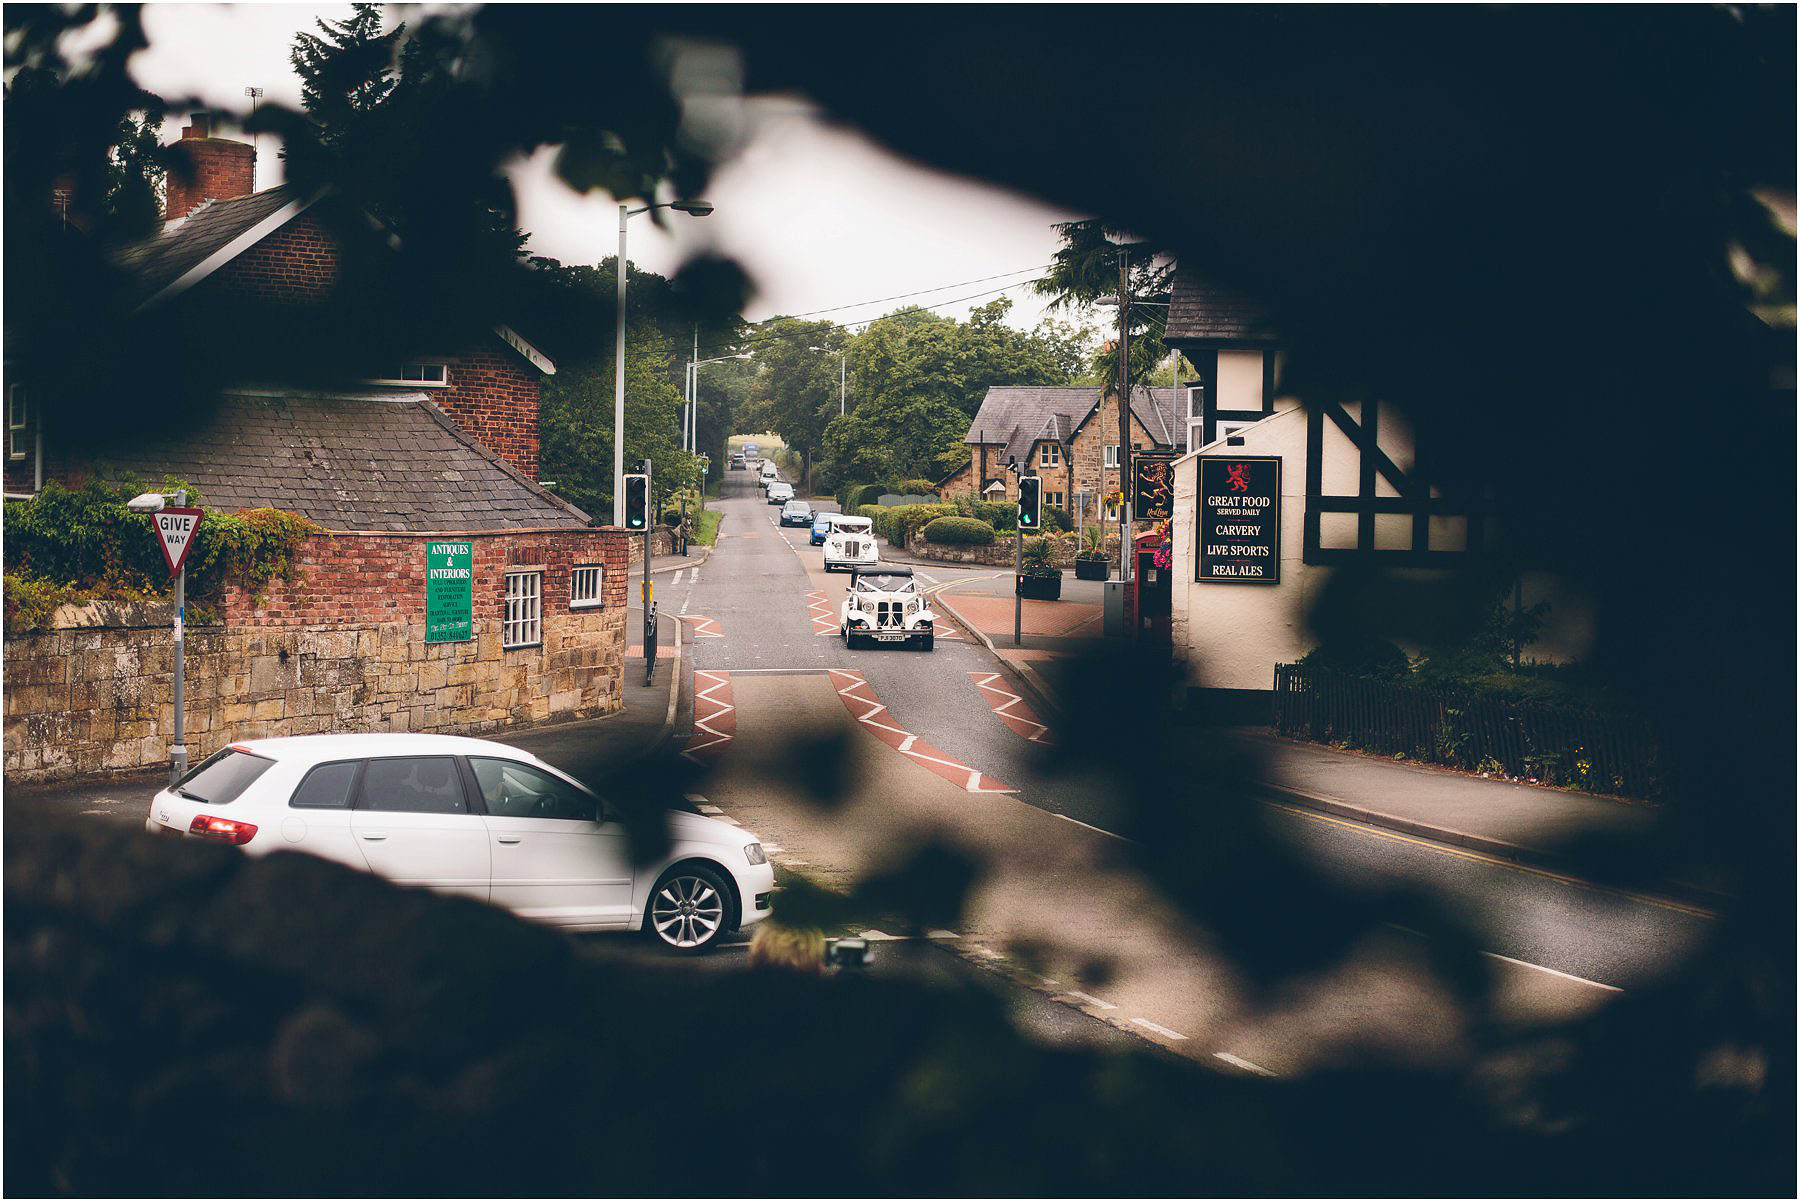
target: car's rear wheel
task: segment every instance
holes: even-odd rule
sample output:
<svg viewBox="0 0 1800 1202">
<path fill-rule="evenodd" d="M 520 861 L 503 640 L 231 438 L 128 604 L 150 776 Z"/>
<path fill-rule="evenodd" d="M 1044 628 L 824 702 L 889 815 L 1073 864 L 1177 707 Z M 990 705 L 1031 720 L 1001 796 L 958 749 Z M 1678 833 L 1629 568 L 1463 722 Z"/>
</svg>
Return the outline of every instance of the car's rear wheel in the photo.
<svg viewBox="0 0 1800 1202">
<path fill-rule="evenodd" d="M 659 945 L 684 954 L 698 953 L 713 945 L 726 931 L 731 915 L 728 886 L 716 871 L 698 863 L 674 867 L 663 876 L 652 890 L 646 909 L 644 929 Z"/>
</svg>

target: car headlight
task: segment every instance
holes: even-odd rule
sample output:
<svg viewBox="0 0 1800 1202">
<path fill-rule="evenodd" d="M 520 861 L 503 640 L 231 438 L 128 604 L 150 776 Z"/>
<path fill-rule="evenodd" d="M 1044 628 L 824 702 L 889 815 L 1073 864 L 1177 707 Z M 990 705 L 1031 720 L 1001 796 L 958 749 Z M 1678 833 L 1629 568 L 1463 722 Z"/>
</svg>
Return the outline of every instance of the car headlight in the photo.
<svg viewBox="0 0 1800 1202">
<path fill-rule="evenodd" d="M 767 863 L 767 857 L 763 847 L 758 841 L 745 846 L 744 850 L 748 863 L 752 865 L 762 865 Z"/>
</svg>

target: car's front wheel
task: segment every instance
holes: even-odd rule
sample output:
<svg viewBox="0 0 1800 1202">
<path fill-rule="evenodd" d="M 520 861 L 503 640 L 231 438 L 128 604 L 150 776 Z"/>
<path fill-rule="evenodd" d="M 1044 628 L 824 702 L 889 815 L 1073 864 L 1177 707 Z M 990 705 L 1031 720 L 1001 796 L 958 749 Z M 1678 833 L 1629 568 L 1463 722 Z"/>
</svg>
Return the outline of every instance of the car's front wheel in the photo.
<svg viewBox="0 0 1800 1202">
<path fill-rule="evenodd" d="M 726 930 L 730 915 L 728 886 L 716 871 L 702 864 L 679 865 L 664 875 L 652 890 L 646 910 L 644 929 L 660 946 L 686 954 L 697 953 L 714 945 Z"/>
<path fill-rule="evenodd" d="M 928 652 L 933 650 L 934 644 L 934 633 L 927 633 L 919 637 L 918 641 L 921 649 Z"/>
</svg>

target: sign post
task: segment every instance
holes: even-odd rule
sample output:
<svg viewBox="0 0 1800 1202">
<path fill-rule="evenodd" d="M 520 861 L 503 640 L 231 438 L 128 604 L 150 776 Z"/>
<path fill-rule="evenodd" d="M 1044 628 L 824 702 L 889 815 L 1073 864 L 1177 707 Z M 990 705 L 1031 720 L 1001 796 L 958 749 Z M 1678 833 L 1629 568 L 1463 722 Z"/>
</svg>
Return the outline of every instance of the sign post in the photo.
<svg viewBox="0 0 1800 1202">
<path fill-rule="evenodd" d="M 1280 578 L 1281 458 L 1216 456 L 1197 459 L 1196 582 L 1275 585 Z"/>
<path fill-rule="evenodd" d="M 163 508 L 152 515 L 159 546 L 172 575 L 176 577 L 174 633 L 173 696 L 174 718 L 173 744 L 171 750 L 171 784 L 179 780 L 187 772 L 188 756 L 185 741 L 185 700 L 184 693 L 185 657 L 185 560 L 192 547 L 204 514 L 202 509 L 186 507 L 187 491 L 179 490 L 173 496 L 176 505 Z"/>
<path fill-rule="evenodd" d="M 651 531 L 654 523 L 649 519 L 653 496 L 652 483 L 652 464 L 649 458 L 642 460 L 642 473 L 644 477 L 645 520 L 644 528 L 642 600 L 644 610 L 643 627 L 643 638 L 645 662 L 645 687 L 649 687 L 652 682 L 657 652 L 656 614 L 651 581 Z"/>
</svg>

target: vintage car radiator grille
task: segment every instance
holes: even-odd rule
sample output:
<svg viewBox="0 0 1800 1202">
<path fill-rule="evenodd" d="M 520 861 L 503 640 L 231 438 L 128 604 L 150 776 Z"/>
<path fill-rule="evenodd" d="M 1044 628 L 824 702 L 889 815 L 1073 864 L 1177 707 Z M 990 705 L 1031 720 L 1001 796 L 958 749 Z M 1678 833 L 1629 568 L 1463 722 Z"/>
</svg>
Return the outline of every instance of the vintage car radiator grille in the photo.
<svg viewBox="0 0 1800 1202">
<path fill-rule="evenodd" d="M 844 554 L 851 556 L 861 556 L 864 552 L 862 540 L 846 539 L 843 543 Z"/>
<path fill-rule="evenodd" d="M 877 625 L 883 627 L 898 627 L 903 624 L 904 608 L 904 602 L 883 600 L 877 603 L 876 615 Z"/>
</svg>

